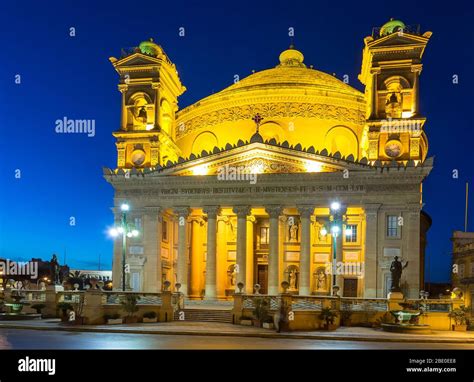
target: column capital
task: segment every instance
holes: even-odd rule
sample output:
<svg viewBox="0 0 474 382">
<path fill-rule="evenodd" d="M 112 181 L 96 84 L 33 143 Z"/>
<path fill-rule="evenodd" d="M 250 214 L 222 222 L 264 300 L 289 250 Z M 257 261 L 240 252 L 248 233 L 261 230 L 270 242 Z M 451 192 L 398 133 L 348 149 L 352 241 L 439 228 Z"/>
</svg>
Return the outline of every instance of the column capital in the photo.
<svg viewBox="0 0 474 382">
<path fill-rule="evenodd" d="M 251 211 L 251 207 L 247 205 L 239 205 L 233 207 L 233 211 L 239 218 L 243 218 L 249 215 Z"/>
<path fill-rule="evenodd" d="M 203 211 L 207 216 L 209 218 L 216 219 L 218 214 L 220 214 L 220 210 L 221 210 L 219 206 L 205 206 L 203 207 Z"/>
<path fill-rule="evenodd" d="M 412 64 L 411 67 L 411 72 L 420 74 L 422 70 L 423 65 L 421 64 Z"/>
<path fill-rule="evenodd" d="M 298 205 L 297 208 L 301 216 L 301 217 L 308 218 L 312 215 L 314 214 L 315 207 L 311 205 Z"/>
<path fill-rule="evenodd" d="M 247 222 L 254 223 L 256 223 L 257 219 L 254 217 L 256 216 L 250 215 L 248 216 L 247 217 Z"/>
<path fill-rule="evenodd" d="M 128 84 L 119 84 L 118 86 L 118 90 L 122 93 L 126 92 L 128 89 Z"/>
<path fill-rule="evenodd" d="M 180 217 L 184 217 L 186 218 L 189 216 L 190 212 L 190 208 L 188 207 L 180 206 L 182 207 L 173 207 L 173 211 Z"/>
<path fill-rule="evenodd" d="M 278 218 L 281 214 L 282 216 L 283 207 L 280 205 L 269 205 L 264 208 L 270 217 L 271 218 Z"/>
</svg>

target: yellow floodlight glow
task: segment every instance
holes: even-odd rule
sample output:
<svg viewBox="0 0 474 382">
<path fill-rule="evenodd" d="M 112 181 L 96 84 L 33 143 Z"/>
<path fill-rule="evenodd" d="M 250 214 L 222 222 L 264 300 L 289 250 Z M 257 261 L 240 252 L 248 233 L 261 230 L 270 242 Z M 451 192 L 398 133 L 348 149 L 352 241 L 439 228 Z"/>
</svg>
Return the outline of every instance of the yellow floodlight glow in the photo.
<svg viewBox="0 0 474 382">
<path fill-rule="evenodd" d="M 201 176 L 203 175 L 207 175 L 208 173 L 208 169 L 207 165 L 198 165 L 192 169 L 193 175 Z"/>
<path fill-rule="evenodd" d="M 264 164 L 259 162 L 251 166 L 250 173 L 253 174 L 260 174 L 264 173 Z"/>
<path fill-rule="evenodd" d="M 309 161 L 305 163 L 306 172 L 315 172 L 313 173 L 321 172 L 322 170 L 322 164 L 318 162 L 314 161 Z"/>
</svg>

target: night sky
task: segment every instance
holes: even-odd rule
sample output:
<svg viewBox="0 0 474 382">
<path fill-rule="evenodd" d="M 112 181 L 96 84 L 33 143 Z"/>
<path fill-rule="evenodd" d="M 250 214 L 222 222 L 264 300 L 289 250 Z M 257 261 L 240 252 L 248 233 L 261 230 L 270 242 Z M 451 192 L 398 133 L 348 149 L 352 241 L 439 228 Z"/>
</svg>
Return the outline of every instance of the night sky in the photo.
<svg viewBox="0 0 474 382">
<path fill-rule="evenodd" d="M 433 281 L 448 281 L 450 268 L 451 231 L 464 228 L 464 183 L 469 180 L 474 191 L 472 98 L 473 38 L 472 26 L 473 12 L 466 3 L 451 1 L 443 6 L 412 2 L 310 1 L 219 1 L 214 3 L 173 1 L 108 2 L 88 1 L 16 1 L 2 1 L 0 12 L 1 60 L 0 83 L 1 149 L 0 224 L 0 257 L 24 261 L 34 257 L 49 259 L 54 251 L 63 263 L 65 253 L 70 267 L 97 269 L 100 255 L 102 268 L 111 268 L 112 242 L 104 232 L 112 223 L 113 189 L 102 177 L 102 166 L 116 167 L 116 150 L 111 133 L 120 126 L 120 94 L 117 89 L 118 76 L 107 59 L 111 56 L 119 57 L 121 48 L 137 46 L 140 41 L 153 37 L 176 65 L 183 83 L 188 89 L 179 100 L 180 107 L 184 107 L 211 93 L 229 86 L 237 73 L 242 78 L 256 71 L 276 66 L 280 52 L 289 46 L 288 27 L 295 28 L 295 46 L 305 54 L 305 63 L 325 72 L 334 73 L 339 78 L 348 73 L 352 87 L 363 89 L 357 78 L 360 67 L 364 37 L 371 34 L 372 27 L 380 26 L 392 16 L 409 24 L 421 24 L 422 31 L 434 32 L 424 56 L 424 67 L 420 81 L 421 113 L 429 118 L 425 126 L 429 141 L 429 156 L 435 156 L 435 167 L 424 186 L 425 209 L 434 219 L 429 235 L 427 276 Z M 91 138 L 84 134 L 55 134 L 55 120 L 66 117 L 73 119 L 95 119 L 96 135 Z M 474 230 L 474 210 L 470 208 L 472 218 L 468 229 Z M 69 36 L 71 26 L 76 29 L 76 37 Z M 185 37 L 179 37 L 179 27 L 184 27 Z M 454 168 L 460 172 L 456 180 L 452 175 Z M 458 75 L 459 83 L 453 85 L 453 75 Z M 16 75 L 21 75 L 21 84 L 15 84 Z M 75 226 L 70 225 L 70 217 L 75 217 Z"/>
</svg>

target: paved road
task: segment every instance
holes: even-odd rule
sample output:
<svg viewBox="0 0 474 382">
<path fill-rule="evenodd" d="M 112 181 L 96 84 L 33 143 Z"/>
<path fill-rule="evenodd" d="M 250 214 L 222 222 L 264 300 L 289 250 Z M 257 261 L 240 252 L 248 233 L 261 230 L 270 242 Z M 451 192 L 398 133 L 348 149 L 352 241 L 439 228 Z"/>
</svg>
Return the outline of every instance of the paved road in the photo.
<svg viewBox="0 0 474 382">
<path fill-rule="evenodd" d="M 165 335 L 143 334 L 97 333 L 28 330 L 18 329 L 1 329 L 0 334 L 0 349 L 133 349 L 316 349 L 445 349 L 474 349 L 474 344 L 441 344 L 419 343 L 375 342 L 322 340 L 258 338 L 213 336 Z"/>
</svg>

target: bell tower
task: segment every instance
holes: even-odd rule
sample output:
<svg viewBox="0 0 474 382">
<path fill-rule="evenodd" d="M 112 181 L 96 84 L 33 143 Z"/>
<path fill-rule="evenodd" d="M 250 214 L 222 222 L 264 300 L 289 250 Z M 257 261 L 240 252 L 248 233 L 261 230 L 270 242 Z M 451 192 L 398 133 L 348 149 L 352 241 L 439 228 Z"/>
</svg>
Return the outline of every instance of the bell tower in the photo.
<svg viewBox="0 0 474 382">
<path fill-rule="evenodd" d="M 151 39 L 143 42 L 137 47 L 127 51 L 122 50 L 122 55 L 120 59 L 112 57 L 109 59 L 120 76 L 118 88 L 122 95 L 121 109 L 122 107 L 120 129 L 112 133 L 116 139 L 118 168 L 143 168 L 161 165 L 169 160 L 176 161 L 181 152 L 175 143 L 176 128 L 175 115 L 178 109 L 178 98 L 186 89 L 181 83 L 175 66 L 169 59 L 161 47 Z"/>
<path fill-rule="evenodd" d="M 405 162 L 410 160 L 423 161 L 427 157 L 428 143 L 424 130 L 425 118 L 419 113 L 419 77 L 422 70 L 421 58 L 432 33 L 428 31 L 421 35 L 419 26 L 409 26 L 398 20 L 391 20 L 379 28 L 374 28 L 372 35 L 365 38 L 361 71 L 358 78 L 365 86 L 365 93 L 367 102 L 366 123 L 362 140 L 363 155 L 373 162 L 378 160 L 384 162 L 395 160 Z"/>
</svg>

